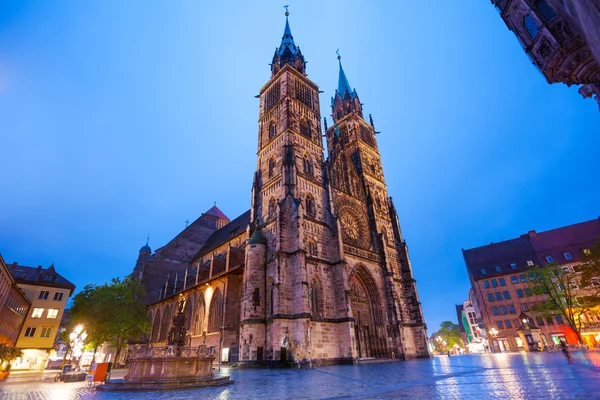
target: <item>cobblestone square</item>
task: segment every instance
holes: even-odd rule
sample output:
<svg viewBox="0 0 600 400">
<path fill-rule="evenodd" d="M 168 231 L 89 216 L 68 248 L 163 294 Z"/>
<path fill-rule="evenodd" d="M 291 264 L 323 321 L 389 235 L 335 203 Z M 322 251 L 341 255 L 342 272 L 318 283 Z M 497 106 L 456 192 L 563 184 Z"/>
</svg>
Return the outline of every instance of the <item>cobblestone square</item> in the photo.
<svg viewBox="0 0 600 400">
<path fill-rule="evenodd" d="M 512 399 L 600 399 L 600 352 L 574 352 L 575 364 L 569 365 L 561 352 L 551 353 L 520 353 L 454 356 L 415 360 L 404 362 L 388 362 L 371 364 L 330 366 L 310 369 L 252 369 L 222 368 L 222 373 L 230 374 L 236 383 L 228 387 L 161 392 L 119 393 L 103 393 L 87 387 L 86 383 L 57 383 L 45 381 L 29 382 L 5 382 L 0 385 L 0 399 L 61 399 L 118 400 L 134 399 L 147 400 L 159 398 L 168 400 L 195 398 L 222 400 L 227 399 L 396 399 L 400 398 L 429 399 L 505 398 Z"/>
</svg>

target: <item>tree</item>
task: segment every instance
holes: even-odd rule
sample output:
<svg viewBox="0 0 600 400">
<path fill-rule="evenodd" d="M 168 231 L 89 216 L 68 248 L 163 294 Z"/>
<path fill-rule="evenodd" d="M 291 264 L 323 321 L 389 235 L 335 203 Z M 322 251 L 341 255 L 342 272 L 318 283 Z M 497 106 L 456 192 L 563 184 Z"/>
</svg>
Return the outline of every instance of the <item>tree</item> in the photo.
<svg viewBox="0 0 600 400">
<path fill-rule="evenodd" d="M 89 348 L 95 348 L 106 342 L 117 348 L 115 360 L 118 360 L 122 348 L 129 339 L 137 339 L 150 331 L 151 325 L 148 319 L 145 306 L 141 301 L 144 296 L 144 289 L 139 281 L 129 278 L 122 280 L 115 278 L 110 283 L 99 286 L 93 285 L 86 285 L 83 290 L 73 298 L 73 304 L 70 310 L 73 325 L 83 324 L 88 334 L 87 343 Z"/>
<path fill-rule="evenodd" d="M 529 288 L 533 294 L 544 296 L 545 300 L 537 303 L 531 310 L 541 317 L 553 317 L 559 314 L 577 334 L 579 342 L 583 343 L 581 332 L 583 325 L 581 316 L 600 305 L 600 299 L 597 288 L 585 283 L 581 271 L 595 266 L 594 262 L 590 264 L 584 263 L 577 266 L 576 272 L 561 268 L 557 263 L 553 262 L 543 267 L 534 268 L 535 280 L 529 282 Z M 588 280 L 592 280 L 592 275 L 588 273 Z"/>
<path fill-rule="evenodd" d="M 23 352 L 18 348 L 11 347 L 5 344 L 0 344 L 0 364 L 2 368 L 2 372 L 10 371 L 12 361 L 23 356 Z"/>
<path fill-rule="evenodd" d="M 454 347 L 454 345 L 464 348 L 464 344 L 462 340 L 462 336 L 459 325 L 455 324 L 450 321 L 443 321 L 440 325 L 438 332 L 433 335 L 434 339 L 434 345 L 438 350 L 448 349 Z M 439 337 L 447 343 L 444 345 L 439 343 L 441 342 L 435 338 Z"/>
</svg>

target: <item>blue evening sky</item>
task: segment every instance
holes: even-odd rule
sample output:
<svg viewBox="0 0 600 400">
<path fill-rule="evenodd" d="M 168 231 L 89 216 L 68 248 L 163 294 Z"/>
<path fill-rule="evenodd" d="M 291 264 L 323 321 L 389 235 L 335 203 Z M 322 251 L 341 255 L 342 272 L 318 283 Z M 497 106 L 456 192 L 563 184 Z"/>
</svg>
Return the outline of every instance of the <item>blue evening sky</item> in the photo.
<svg viewBox="0 0 600 400">
<path fill-rule="evenodd" d="M 8 263 L 49 266 L 54 261 L 58 271 L 81 288 L 88 283 L 99 283 L 130 273 L 148 234 L 153 249 L 163 245 L 215 202 L 232 219 L 249 208 L 253 172 L 256 167 L 258 101 L 254 97 L 270 76 L 269 64 L 284 30 L 283 3 L 271 1 L 44 1 L 4 0 L 0 5 L 0 185 L 0 251 Z M 456 321 L 454 305 L 468 298 L 469 283 L 460 250 L 518 236 L 532 229 L 540 231 L 599 217 L 600 187 L 597 183 L 600 115 L 596 102 L 582 99 L 574 87 L 547 84 L 489 1 L 433 2 L 315 1 L 291 2 L 290 24 L 294 38 L 308 61 L 307 75 L 322 88 L 322 115 L 330 115 L 329 100 L 337 83 L 338 68 L 335 51 L 339 48 L 347 76 L 375 121 L 389 192 L 394 198 L 409 249 L 430 334 L 444 320 Z"/>
</svg>

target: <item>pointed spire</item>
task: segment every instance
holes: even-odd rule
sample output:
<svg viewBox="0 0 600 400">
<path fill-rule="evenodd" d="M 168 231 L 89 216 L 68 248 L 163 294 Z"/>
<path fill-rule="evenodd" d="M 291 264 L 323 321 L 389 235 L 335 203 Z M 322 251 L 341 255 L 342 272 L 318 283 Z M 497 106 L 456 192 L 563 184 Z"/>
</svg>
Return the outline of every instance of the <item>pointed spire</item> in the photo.
<svg viewBox="0 0 600 400">
<path fill-rule="evenodd" d="M 305 61 L 299 47 L 295 45 L 291 31 L 288 18 L 289 14 L 287 6 L 284 6 L 286 19 L 285 27 L 280 46 L 276 48 L 276 49 L 272 64 L 272 74 L 275 75 L 285 64 L 289 64 L 301 73 L 305 74 Z"/>
<path fill-rule="evenodd" d="M 287 10 L 287 6 L 285 6 L 286 10 L 285 17 L 286 15 L 286 22 L 282 39 L 281 44 L 278 51 L 281 56 L 286 49 L 286 48 L 290 50 L 294 55 L 298 50 L 294 42 L 290 27 L 288 18 L 289 14 Z"/>
<path fill-rule="evenodd" d="M 345 95 L 347 91 L 349 93 L 352 95 L 353 92 L 351 88 L 341 63 L 341 57 L 339 54 L 339 48 L 336 52 L 338 54 L 339 70 L 338 88 L 337 90 L 338 94 L 342 99 Z"/>
</svg>

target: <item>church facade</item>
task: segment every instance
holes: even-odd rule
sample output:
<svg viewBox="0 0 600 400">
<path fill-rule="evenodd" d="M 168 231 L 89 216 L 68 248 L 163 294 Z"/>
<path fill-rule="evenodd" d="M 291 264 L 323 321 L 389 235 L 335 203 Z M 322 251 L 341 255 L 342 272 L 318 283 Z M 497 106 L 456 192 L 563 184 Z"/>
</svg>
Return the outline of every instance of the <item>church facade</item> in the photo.
<svg viewBox="0 0 600 400">
<path fill-rule="evenodd" d="M 286 23 L 282 42 L 275 52 L 271 66 L 271 77 L 260 91 L 257 170 L 254 175 L 250 210 L 231 221 L 215 205 L 166 246 L 152 254 L 147 245 L 142 248 L 133 275 L 146 284 L 152 329 L 149 343 L 164 346 L 178 302 L 183 300 L 190 345 L 215 346 L 222 361 L 241 364 L 311 364 L 349 362 L 370 358 L 400 358 L 429 357 L 426 329 L 406 244 L 403 238 L 394 204 L 387 191 L 373 122 L 365 120 L 357 92 L 350 87 L 340 61 L 338 87 L 331 101 L 333 123 L 328 128 L 326 118 L 322 127 L 318 86 L 306 77 L 304 58 L 291 33 L 286 12 Z M 327 144 L 327 158 L 324 151 L 322 136 L 324 130 Z"/>
</svg>

